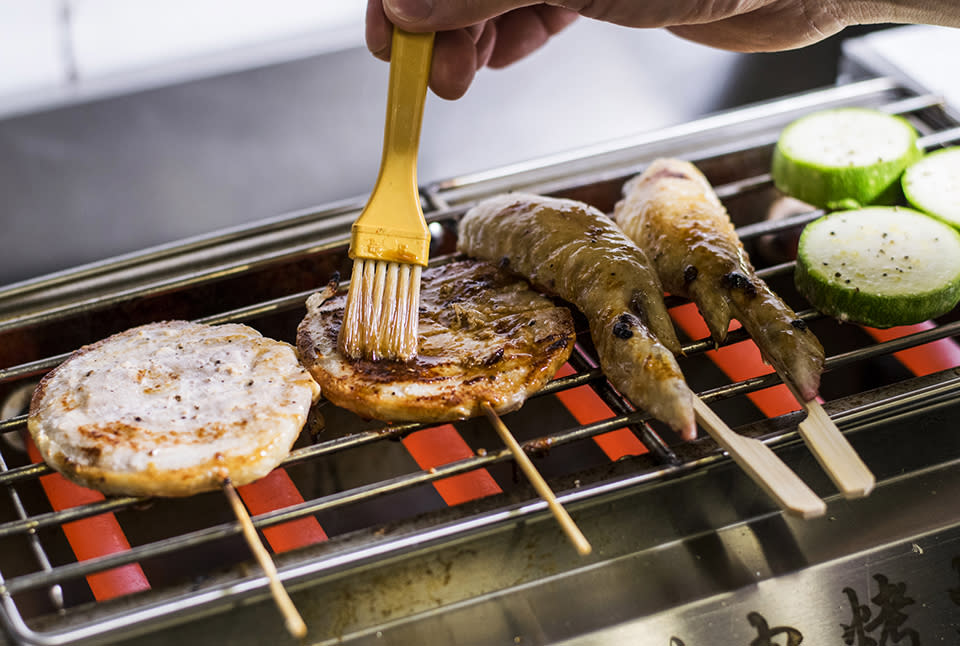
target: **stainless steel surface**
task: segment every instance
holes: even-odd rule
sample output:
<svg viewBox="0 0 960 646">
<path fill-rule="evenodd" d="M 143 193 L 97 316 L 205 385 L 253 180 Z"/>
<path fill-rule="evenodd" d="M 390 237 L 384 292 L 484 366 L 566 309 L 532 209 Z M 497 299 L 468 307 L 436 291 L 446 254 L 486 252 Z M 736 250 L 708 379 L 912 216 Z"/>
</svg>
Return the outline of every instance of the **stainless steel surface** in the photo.
<svg viewBox="0 0 960 646">
<path fill-rule="evenodd" d="M 285 465 L 306 501 L 254 517 L 260 529 L 315 514 L 330 532 L 330 541 L 278 555 L 278 566 L 317 643 L 450 643 L 592 643 L 639 638 L 674 646 L 703 643 L 711 636 L 733 644 L 761 638 L 763 625 L 795 628 L 812 644 L 840 639 L 851 589 L 868 608 L 881 574 L 893 585 L 903 583 L 921 611 L 907 611 L 924 642 L 954 635 L 958 614 L 948 591 L 960 524 L 960 445 L 955 434 L 960 376 L 956 367 L 917 379 L 892 365 L 891 352 L 958 335 L 959 322 L 947 317 L 933 328 L 881 345 L 804 307 L 801 313 L 829 349 L 823 390 L 826 408 L 879 478 L 877 490 L 866 500 L 847 501 L 838 496 L 796 434 L 797 413 L 766 419 L 745 396 L 779 382 L 774 374 L 732 383 L 711 367 L 704 354 L 713 344 L 702 338 L 687 341 L 682 366 L 692 386 L 739 432 L 765 440 L 829 502 L 828 517 L 808 522 L 786 517 L 707 438 L 685 444 L 612 391 L 595 365 L 585 336 L 572 362 L 578 374 L 557 380 L 507 419 L 594 545 L 595 555 L 579 559 L 528 487 L 512 474 L 510 457 L 480 420 L 456 425 L 475 455 L 435 469 L 418 469 L 396 441 L 420 426 L 370 424 L 327 405 L 325 435 L 303 437 Z M 4 443 L 0 486 L 22 501 L 0 515 L 0 621 L 15 639 L 40 644 L 114 640 L 137 644 L 210 639 L 233 643 L 282 643 L 286 638 L 262 577 L 236 540 L 239 531 L 217 493 L 169 502 L 119 498 L 54 513 L 44 506 L 36 481 L 48 468 L 31 465 Z M 247 320 L 276 338 L 290 338 L 306 294 L 347 263 L 345 227 L 359 206 L 344 205 L 276 220 L 263 230 L 231 232 L 0 290 L 0 307 L 10 321 L 0 328 L 0 396 L 56 364 L 62 351 L 169 311 L 212 322 Z M 695 161 L 718 187 L 750 248 L 769 233 L 790 231 L 812 216 L 757 225 L 775 194 L 766 175 L 771 145 L 779 129 L 798 114 L 826 105 L 872 105 L 903 113 L 920 128 L 926 143 L 957 141 L 958 129 L 936 100 L 886 79 L 876 79 L 735 111 L 612 147 L 601 147 L 488 173 L 428 183 L 423 188 L 428 219 L 435 227 L 435 261 L 443 262 L 454 247 L 457 220 L 471 200 L 510 188 L 572 196 L 610 210 L 623 181 L 659 154 L 677 154 Z M 106 511 L 117 513 L 132 536 L 132 550 L 79 563 L 68 556 L 60 532 L 62 524 Z M 85 575 L 137 561 L 157 577 L 153 591 L 95 604 L 83 591 Z M 505 493 L 449 508 L 438 500 L 429 483 L 483 467 L 495 476 Z M 598 423 L 579 424 L 561 409 L 554 394 L 584 384 L 594 389 L 613 411 Z M 611 463 L 596 449 L 592 437 L 623 426 L 631 429 L 650 452 Z M 755 257 L 765 278 L 789 300 L 792 264 Z M 23 431 L 24 417 L 0 421 L 0 440 Z M 913 574 L 913 544 L 929 558 L 931 574 Z M 66 597 L 62 614 L 47 597 L 58 585 Z M 43 558 L 30 553 L 36 538 Z M 84 286 L 75 297 L 68 286 Z"/>
</svg>

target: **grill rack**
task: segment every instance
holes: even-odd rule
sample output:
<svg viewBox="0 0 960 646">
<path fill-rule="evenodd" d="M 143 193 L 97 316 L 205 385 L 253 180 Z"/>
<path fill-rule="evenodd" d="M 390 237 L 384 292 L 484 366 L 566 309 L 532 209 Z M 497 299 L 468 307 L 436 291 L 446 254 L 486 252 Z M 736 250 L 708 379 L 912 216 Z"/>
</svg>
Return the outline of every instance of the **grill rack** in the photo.
<svg viewBox="0 0 960 646">
<path fill-rule="evenodd" d="M 613 205 L 596 198 L 600 188 L 617 185 L 661 153 L 685 157 L 704 169 L 725 201 L 770 188 L 770 177 L 765 172 L 737 178 L 737 168 L 723 170 L 728 160 L 767 156 L 781 126 L 808 110 L 836 105 L 870 105 L 908 116 L 922 133 L 921 145 L 930 148 L 960 141 L 960 129 L 944 114 L 938 97 L 914 93 L 890 79 L 874 79 L 727 113 L 627 142 L 424 187 L 425 210 L 442 250 L 450 250 L 457 220 L 472 202 L 510 188 L 583 199 L 607 210 Z M 54 644 L 132 635 L 162 622 L 176 621 L 266 596 L 266 579 L 235 568 L 226 574 L 214 573 L 197 589 L 174 588 L 108 602 L 63 607 L 61 585 L 117 566 L 168 556 L 240 535 L 239 525 L 229 521 L 134 547 L 129 551 L 80 562 L 52 563 L 39 534 L 67 523 L 105 513 L 135 511 L 148 501 L 125 496 L 66 510 L 30 514 L 17 489 L 51 472 L 45 465 L 8 466 L 0 450 L 0 485 L 8 491 L 19 518 L 0 520 L 0 539 L 26 536 L 37 561 L 36 571 L 0 579 L 3 623 L 13 637 L 27 643 Z M 345 250 L 346 233 L 361 204 L 352 201 L 318 213 L 299 214 L 27 282 L 0 291 L 0 335 L 59 325 L 143 299 L 156 298 L 302 257 Z M 534 400 L 587 384 L 597 391 L 614 413 L 604 421 L 570 427 L 522 443 L 532 453 L 568 445 L 626 426 L 632 428 L 648 450 L 647 456 L 615 469 L 597 467 L 552 478 L 560 502 L 574 509 L 587 508 L 649 484 L 674 479 L 728 462 L 709 438 L 680 446 L 611 388 L 591 357 L 589 343 L 578 343 L 572 360 L 577 374 L 552 381 Z M 381 534 L 383 527 L 352 533 L 299 553 L 278 555 L 281 576 L 293 589 L 305 589 L 318 580 L 338 576 L 383 560 L 411 556 L 427 546 L 443 546 L 503 528 L 547 519 L 546 505 L 522 485 L 497 497 L 413 518 Z M 506 448 L 310 499 L 301 504 L 253 517 L 258 529 L 367 501 L 512 460 Z M 902 391 L 889 391 L 857 408 L 846 401 L 828 402 L 825 408 L 845 432 L 891 413 L 951 405 L 960 389 L 960 378 L 950 369 L 933 381 L 915 382 Z M 358 430 L 295 449 L 282 466 L 291 467 L 414 433 L 425 425 L 404 424 Z M 960 321 L 945 320 L 938 326 L 897 339 L 827 356 L 827 373 L 958 334 Z M 245 322 L 296 313 L 313 287 L 195 318 L 203 323 Z M 796 414 L 738 424 L 737 430 L 783 449 L 796 445 Z M 0 386 L 20 386 L 63 361 L 67 352 L 20 362 L 0 371 Z M 721 402 L 779 384 L 779 378 L 773 374 L 699 390 L 707 403 Z M 814 211 L 778 222 L 750 223 L 737 228 L 745 243 L 803 225 L 822 214 Z M 27 617 L 14 597 L 32 590 L 50 590 L 54 612 L 42 617 Z M 783 262 L 757 271 L 767 282 L 781 281 L 792 273 L 793 263 Z M 683 344 L 687 358 L 701 357 L 714 346 L 710 339 L 695 339 Z M 0 421 L 0 437 L 24 432 L 24 415 Z M 813 325 L 826 319 L 808 308 L 798 314 Z M 734 331 L 724 345 L 733 345 L 746 336 Z M 446 262 L 454 256 L 446 252 L 433 262 Z M 69 286 L 78 287 L 79 298 L 68 294 Z M 318 286 L 328 275 L 317 275 Z"/>
</svg>

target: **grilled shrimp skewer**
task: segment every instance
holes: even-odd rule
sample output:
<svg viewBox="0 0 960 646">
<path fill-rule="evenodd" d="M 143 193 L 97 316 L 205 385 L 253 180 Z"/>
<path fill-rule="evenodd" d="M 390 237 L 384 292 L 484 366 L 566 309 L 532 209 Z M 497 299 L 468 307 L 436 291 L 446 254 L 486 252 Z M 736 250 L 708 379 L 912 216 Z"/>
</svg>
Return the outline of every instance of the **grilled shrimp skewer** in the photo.
<svg viewBox="0 0 960 646">
<path fill-rule="evenodd" d="M 624 186 L 624 197 L 615 208 L 614 219 L 627 236 L 639 245 L 653 261 L 659 277 L 667 291 L 693 300 L 703 316 L 714 339 L 720 343 L 725 337 L 732 316 L 740 321 L 757 344 L 763 356 L 789 384 L 804 401 L 815 399 L 824 362 L 824 351 L 816 337 L 796 315 L 755 273 L 725 209 L 706 178 L 693 164 L 675 159 L 659 159 Z"/>
<path fill-rule="evenodd" d="M 586 315 L 604 373 L 624 395 L 690 440 L 696 435 L 692 395 L 673 356 L 681 347 L 662 299 L 663 289 L 645 254 L 602 213 L 580 202 L 517 193 L 493 197 L 472 208 L 460 223 L 458 249 L 466 254 L 497 262 L 522 275 L 541 288 L 574 304 Z"/>
</svg>

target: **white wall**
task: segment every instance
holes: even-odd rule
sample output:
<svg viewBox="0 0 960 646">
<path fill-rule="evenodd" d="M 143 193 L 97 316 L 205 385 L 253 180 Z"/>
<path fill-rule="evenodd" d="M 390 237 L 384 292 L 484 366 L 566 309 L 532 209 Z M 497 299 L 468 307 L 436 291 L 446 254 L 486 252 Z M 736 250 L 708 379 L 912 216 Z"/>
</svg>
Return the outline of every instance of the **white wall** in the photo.
<svg viewBox="0 0 960 646">
<path fill-rule="evenodd" d="M 26 107 L 128 90 L 362 45 L 365 0 L 0 0 L 0 113 Z"/>
<path fill-rule="evenodd" d="M 41 89 L 59 85 L 65 80 L 60 51 L 61 42 L 58 23 L 58 0 L 0 0 L 0 95 Z"/>
</svg>

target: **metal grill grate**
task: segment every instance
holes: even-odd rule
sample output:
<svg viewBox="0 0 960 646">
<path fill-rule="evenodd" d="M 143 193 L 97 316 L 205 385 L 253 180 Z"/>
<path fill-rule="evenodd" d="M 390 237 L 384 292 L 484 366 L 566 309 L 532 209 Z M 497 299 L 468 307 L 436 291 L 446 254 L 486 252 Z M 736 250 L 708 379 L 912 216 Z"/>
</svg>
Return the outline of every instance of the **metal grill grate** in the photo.
<svg viewBox="0 0 960 646">
<path fill-rule="evenodd" d="M 807 308 L 791 290 L 792 261 L 762 258 L 765 240 L 795 231 L 821 213 L 804 213 L 774 222 L 761 219 L 774 194 L 767 171 L 771 146 L 783 124 L 810 110 L 839 105 L 871 105 L 907 116 L 920 131 L 925 148 L 960 142 L 960 128 L 946 115 L 936 96 L 918 95 L 888 79 L 876 79 L 739 110 L 638 139 L 424 187 L 424 196 L 436 246 L 434 263 L 451 260 L 458 218 L 476 200 L 508 189 L 578 198 L 610 211 L 623 181 L 659 155 L 691 159 L 708 175 L 725 201 L 762 276 L 815 330 L 829 352 L 823 384 L 827 410 L 845 431 L 894 415 L 952 405 L 960 391 L 960 351 L 952 340 L 960 328 L 953 316 L 881 341 L 852 326 L 843 326 Z M 18 560 L 0 557 L 0 618 L 15 640 L 48 644 L 121 637 L 266 596 L 266 578 L 246 569 L 250 559 L 237 539 L 241 531 L 216 493 L 175 501 L 109 498 L 54 511 L 39 484 L 52 471 L 16 448 L 26 426 L 22 411 L 0 422 L 0 483 L 10 502 L 0 508 L 0 547 Z M 159 249 L 14 286 L 0 292 L 1 389 L 10 402 L 74 348 L 128 326 L 172 314 L 208 323 L 247 322 L 273 337 L 290 339 L 307 295 L 346 265 L 346 232 L 360 205 L 351 203 Z M 303 498 L 255 512 L 254 523 L 265 534 L 316 518 L 318 533 L 300 549 L 275 548 L 281 576 L 306 599 L 315 586 L 488 535 L 501 536 L 527 523 L 545 525 L 538 537 L 555 530 L 545 523 L 546 507 L 512 471 L 512 458 L 480 420 L 453 425 L 468 448 L 451 462 L 419 469 L 397 443 L 429 429 L 422 425 L 369 423 L 330 407 L 320 407 L 327 429 L 314 439 L 306 432 L 282 467 Z M 670 431 L 635 409 L 609 385 L 595 362 L 587 334 L 581 330 L 568 375 L 555 379 L 520 411 L 505 417 L 556 489 L 560 500 L 587 520 L 588 536 L 597 508 L 644 488 L 714 471 L 728 462 L 709 438 L 683 445 Z M 696 337 L 686 341 L 681 366 L 695 390 L 739 431 L 798 455 L 795 412 L 781 411 L 771 417 L 748 396 L 780 386 L 776 374 L 756 374 L 732 382 L 715 367 L 712 340 Z M 131 548 L 78 561 L 63 538 L 64 526 L 112 513 L 130 538 Z M 132 563 L 142 565 L 151 589 L 99 602 L 90 578 Z M 447 509 L 432 486 L 477 472 L 489 474 L 495 485 L 468 502 Z M 312 613 L 324 619 L 316 637 L 335 638 L 375 626 L 369 618 L 336 619 L 339 611 L 318 609 Z M 919 372 L 892 361 L 897 353 L 926 345 L 935 362 Z M 591 393 L 594 420 L 586 421 L 558 396 L 578 390 Z M 508 585 L 487 581 L 441 597 L 440 604 L 460 602 Z M 579 567 L 572 559 L 512 581 L 520 584 Z M 388 615 L 421 612 L 430 605 L 413 603 L 407 610 L 384 602 Z M 602 559 L 632 549 L 600 542 Z M 752 343 L 739 331 L 731 333 L 724 346 Z M 746 516 L 776 513 L 761 501 Z M 619 445 L 604 454 L 598 447 L 604 437 Z M 874 378 L 879 366 L 889 373 L 882 382 Z M 732 496 L 750 485 L 732 484 Z"/>
</svg>

